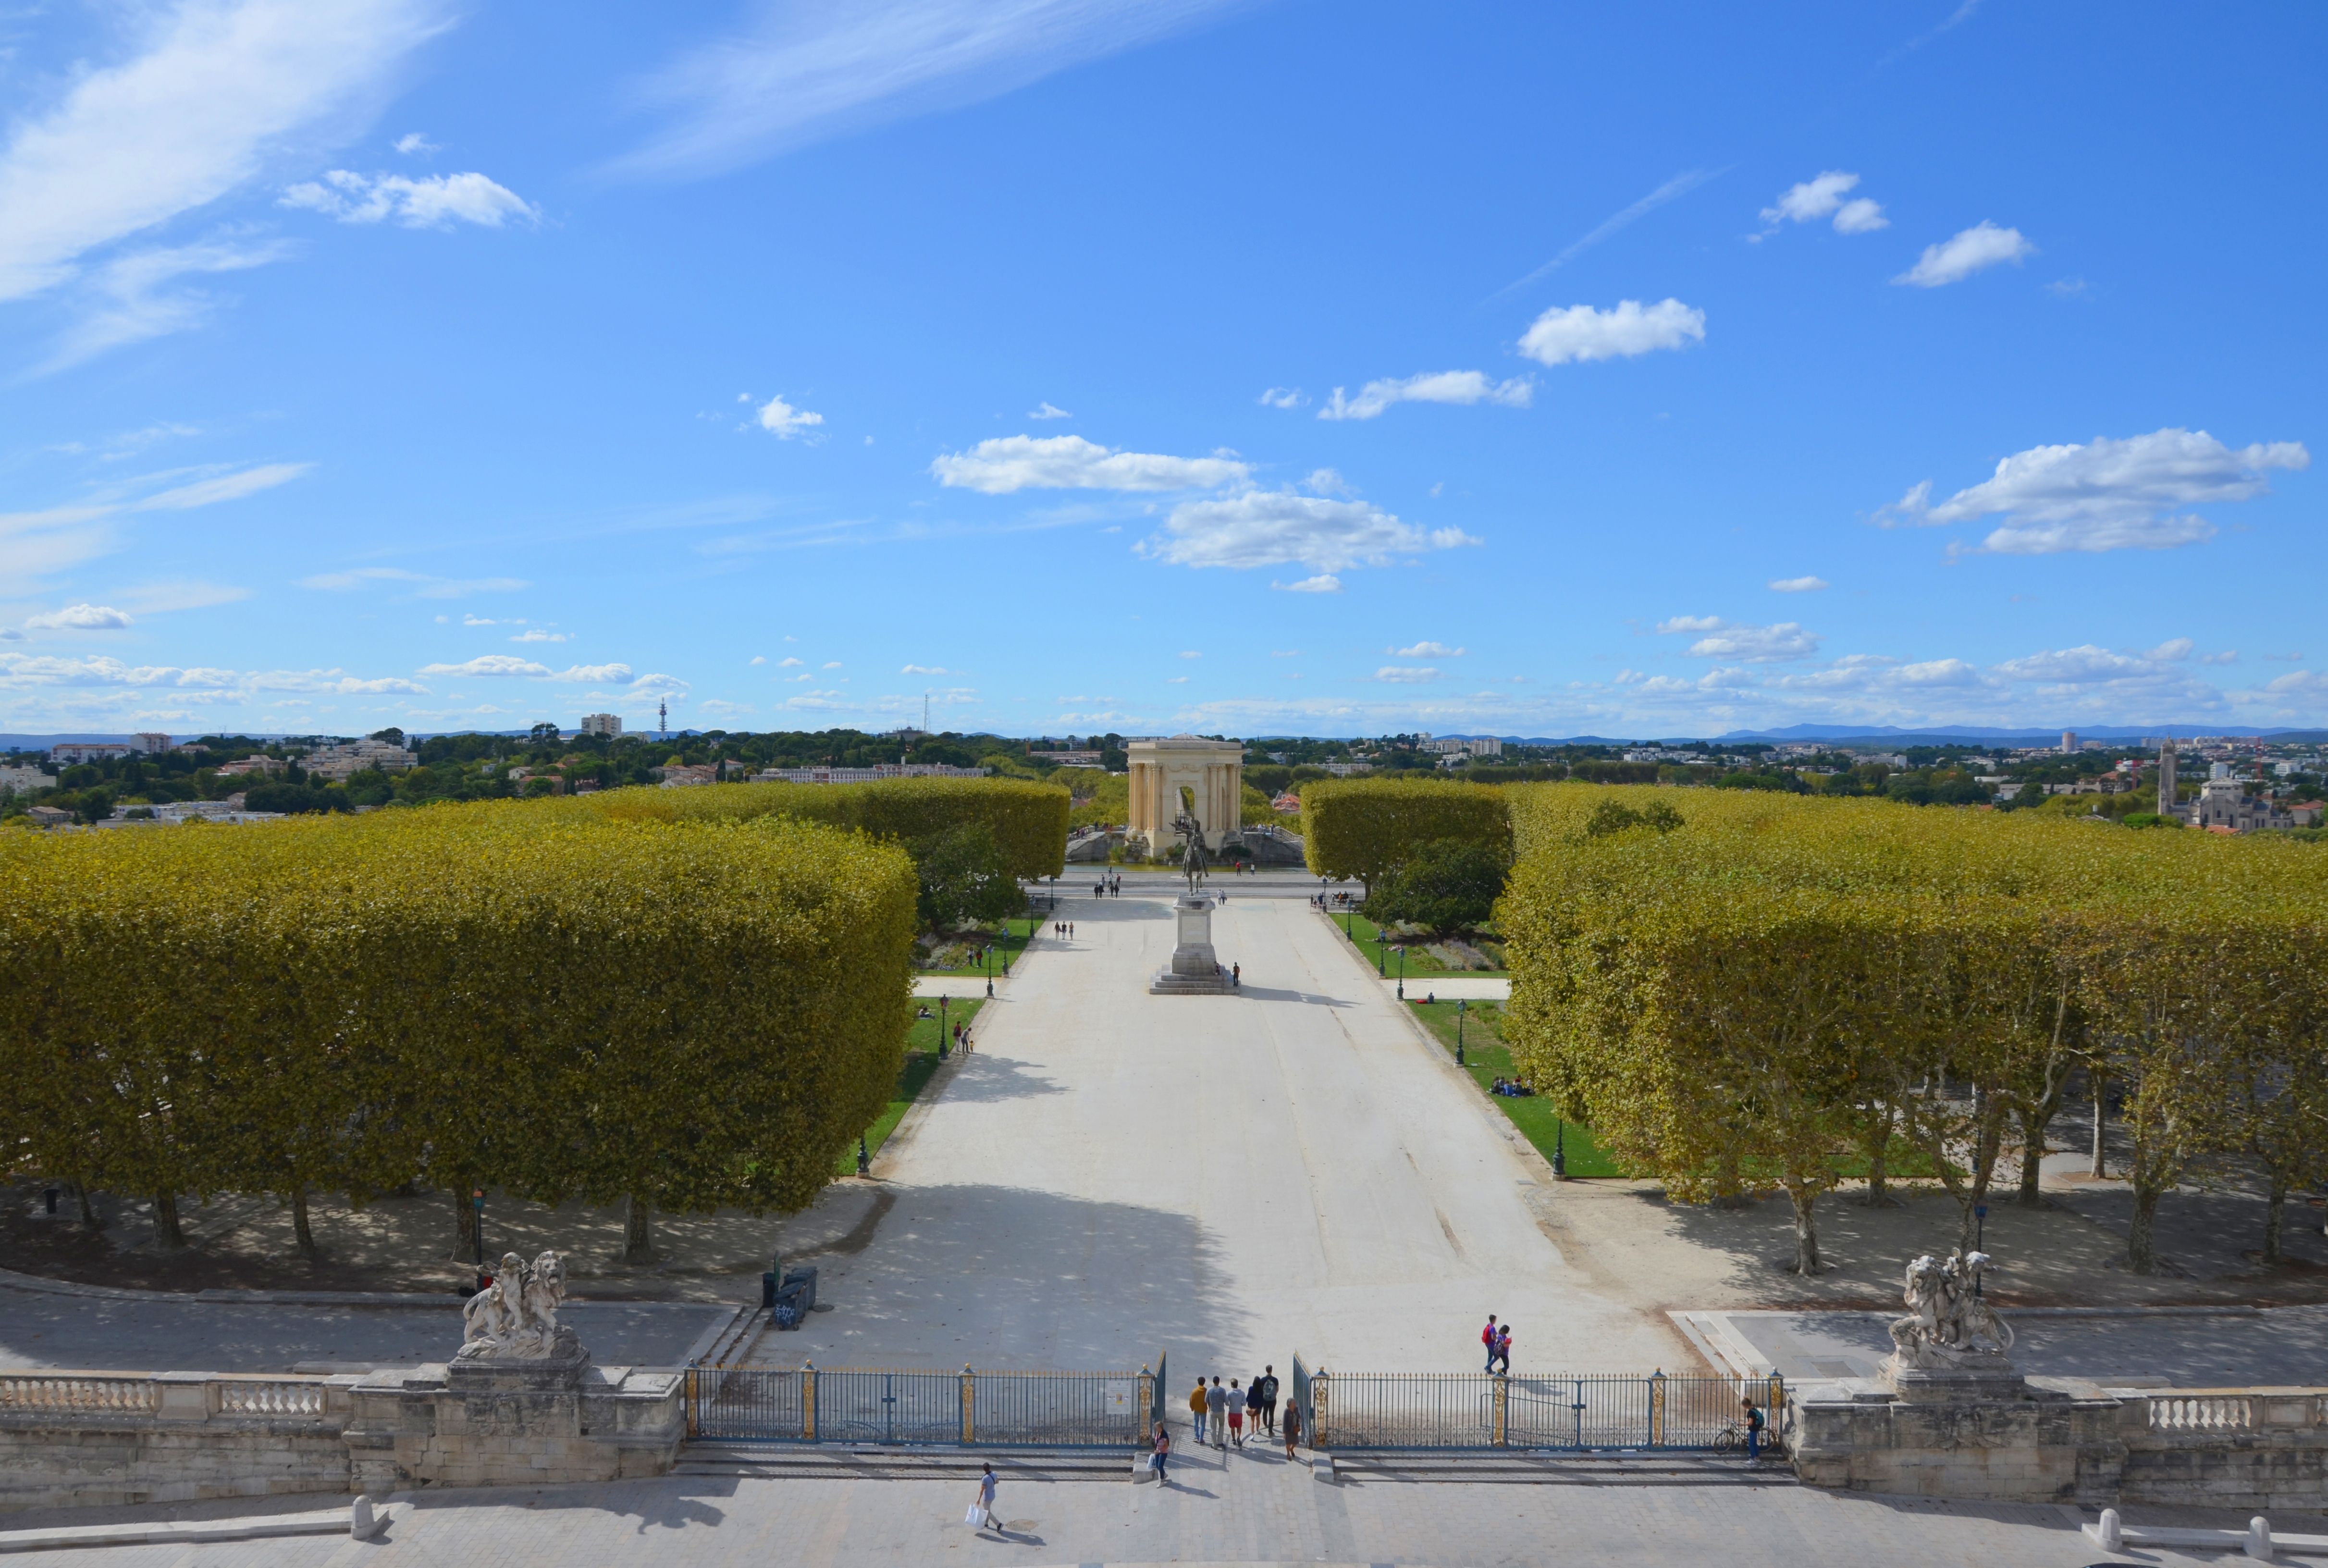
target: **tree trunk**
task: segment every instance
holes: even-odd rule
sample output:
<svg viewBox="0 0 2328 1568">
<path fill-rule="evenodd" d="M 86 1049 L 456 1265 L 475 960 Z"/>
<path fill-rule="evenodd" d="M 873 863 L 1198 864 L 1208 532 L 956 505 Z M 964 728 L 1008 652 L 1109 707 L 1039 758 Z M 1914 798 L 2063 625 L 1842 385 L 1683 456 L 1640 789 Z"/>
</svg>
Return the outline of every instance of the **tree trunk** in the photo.
<svg viewBox="0 0 2328 1568">
<path fill-rule="evenodd" d="M 72 1183 L 79 1206 L 80 1224 L 86 1229 L 92 1232 L 102 1229 L 102 1222 L 94 1208 L 86 1180 L 77 1179 Z"/>
<path fill-rule="evenodd" d="M 2098 1178 L 2106 1177 L 2105 1136 L 2105 1082 L 2101 1074 L 2095 1072 L 2091 1078 L 2093 1103 L 2092 1115 L 2090 1175 Z"/>
<path fill-rule="evenodd" d="M 2136 1178 L 2134 1192 L 2135 1203 L 2128 1239 L 2128 1267 L 2132 1272 L 2147 1276 L 2154 1272 L 2156 1260 L 2154 1234 L 2154 1215 L 2163 1189 L 2153 1188 Z"/>
<path fill-rule="evenodd" d="M 480 1216 L 472 1197 L 474 1189 L 465 1180 L 454 1186 L 451 1195 L 455 1213 L 455 1235 L 450 1256 L 451 1261 L 476 1265 L 481 1253 L 479 1228 Z"/>
<path fill-rule="evenodd" d="M 319 1254 L 310 1227 L 307 1190 L 304 1183 L 295 1183 L 291 1194 L 296 1247 L 302 1256 L 313 1260 Z"/>
<path fill-rule="evenodd" d="M 1788 1189 L 1794 1210 L 1797 1251 L 1795 1272 L 1799 1275 L 1807 1277 L 1817 1275 L 1822 1268 L 1816 1229 L 1815 1207 L 1817 1193 L 1816 1188 Z"/>
<path fill-rule="evenodd" d="M 1867 1187 L 1862 1201 L 1868 1207 L 1882 1207 L 1889 1203 L 1887 1184 L 1888 1148 L 1896 1122 L 1896 1108 L 1888 1101 L 1883 1103 L 1882 1113 L 1866 1135 L 1865 1152 L 1868 1163 Z"/>
<path fill-rule="evenodd" d="M 1742 1209 L 1747 1204 L 1738 1157 L 1734 1148 L 1725 1149 L 1718 1158 L 1713 1201 L 1714 1207 L 1724 1209 Z"/>
<path fill-rule="evenodd" d="M 2283 1261 L 2282 1243 L 2287 1188 L 2284 1179 L 2275 1172 L 2270 1178 L 2261 1261 L 2267 1265 L 2276 1265 Z"/>
<path fill-rule="evenodd" d="M 2020 1116 L 2023 1132 L 2023 1149 L 2017 1201 L 2022 1207 L 2041 1207 L 2043 1202 L 2040 1188 L 2042 1159 L 2047 1151 L 2045 1141 L 2046 1122 L 2025 1111 Z"/>
<path fill-rule="evenodd" d="M 164 1251 L 183 1250 L 187 1244 L 181 1225 L 175 1195 L 156 1193 L 153 1200 L 155 1239 L 157 1249 Z"/>
<path fill-rule="evenodd" d="M 653 1260 L 649 1222 L 650 1207 L 648 1199 L 634 1194 L 626 1198 L 625 1235 L 623 1262 L 626 1264 L 645 1265 Z"/>
</svg>

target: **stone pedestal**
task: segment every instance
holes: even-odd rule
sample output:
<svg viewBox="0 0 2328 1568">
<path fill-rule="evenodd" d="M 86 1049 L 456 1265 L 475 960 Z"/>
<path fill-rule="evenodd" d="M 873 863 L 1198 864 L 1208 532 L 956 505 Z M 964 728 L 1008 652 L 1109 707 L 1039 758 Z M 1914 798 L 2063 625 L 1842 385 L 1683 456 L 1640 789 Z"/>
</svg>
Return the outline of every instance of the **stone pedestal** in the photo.
<svg viewBox="0 0 2328 1568">
<path fill-rule="evenodd" d="M 352 1486 L 375 1495 L 422 1487 L 588 1482 L 661 1475 L 669 1472 L 684 1435 L 683 1373 L 596 1367 L 561 1329 L 560 1356 L 528 1359 L 481 1358 L 375 1373 L 354 1385 L 346 1437 Z"/>
<path fill-rule="evenodd" d="M 1955 1357 L 1955 1364 L 1945 1366 L 1924 1366 L 1908 1364 L 1896 1353 L 1882 1366 L 1880 1384 L 1901 1399 L 1914 1403 L 2010 1403 L 2033 1396 L 2026 1380 L 2004 1354 L 1966 1354 Z"/>
<path fill-rule="evenodd" d="M 1203 895 L 1184 895 L 1176 901 L 1177 944 L 1169 965 L 1155 974 L 1150 988 L 1152 994 L 1227 994 L 1234 988 L 1219 962 L 1210 939 L 1209 922 L 1214 902 Z"/>
</svg>

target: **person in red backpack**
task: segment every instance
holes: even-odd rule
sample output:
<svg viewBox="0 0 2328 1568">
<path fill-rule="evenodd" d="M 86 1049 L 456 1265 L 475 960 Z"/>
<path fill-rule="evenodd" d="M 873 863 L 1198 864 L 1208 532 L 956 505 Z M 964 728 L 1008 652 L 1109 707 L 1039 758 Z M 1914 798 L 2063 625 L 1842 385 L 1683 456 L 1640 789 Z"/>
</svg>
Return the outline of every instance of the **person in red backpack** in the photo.
<svg viewBox="0 0 2328 1568">
<path fill-rule="evenodd" d="M 1480 1338 L 1487 1356 L 1486 1371 L 1492 1373 L 1498 1347 L 1497 1320 L 1494 1314 L 1489 1314 Z"/>
</svg>

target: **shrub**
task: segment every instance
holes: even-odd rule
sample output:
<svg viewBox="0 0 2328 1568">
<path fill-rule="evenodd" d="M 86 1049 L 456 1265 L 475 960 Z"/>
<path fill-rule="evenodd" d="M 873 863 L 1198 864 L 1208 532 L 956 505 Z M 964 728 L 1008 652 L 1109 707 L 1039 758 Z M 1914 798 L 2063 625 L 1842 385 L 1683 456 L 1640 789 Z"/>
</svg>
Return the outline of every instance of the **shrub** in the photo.
<svg viewBox="0 0 2328 1568">
<path fill-rule="evenodd" d="M 1310 783 L 1303 790 L 1301 823 L 1307 863 L 1312 874 L 1338 878 L 1357 878 L 1371 885 L 1424 843 L 1450 839 L 1482 844 L 1508 863 L 1513 835 L 1502 791 L 1459 782 L 1356 779 Z"/>
<path fill-rule="evenodd" d="M 1403 922 L 1425 925 L 1442 932 L 1470 928 L 1488 919 L 1505 886 L 1509 866 L 1503 847 L 1492 841 L 1448 838 L 1418 845 L 1370 890 L 1362 912 L 1378 925 Z"/>
</svg>

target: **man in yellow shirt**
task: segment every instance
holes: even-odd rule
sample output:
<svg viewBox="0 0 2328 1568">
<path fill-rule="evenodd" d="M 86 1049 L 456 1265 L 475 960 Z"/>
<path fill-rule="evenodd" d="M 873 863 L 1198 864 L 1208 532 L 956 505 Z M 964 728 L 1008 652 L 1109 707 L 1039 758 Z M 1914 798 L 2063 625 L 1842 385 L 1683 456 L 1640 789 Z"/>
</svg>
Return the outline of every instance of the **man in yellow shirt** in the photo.
<svg viewBox="0 0 2328 1568">
<path fill-rule="evenodd" d="M 1201 1445 L 1206 1440 L 1207 1407 L 1207 1392 L 1204 1378 L 1199 1375 L 1188 1403 L 1194 1417 L 1195 1441 Z"/>
</svg>

